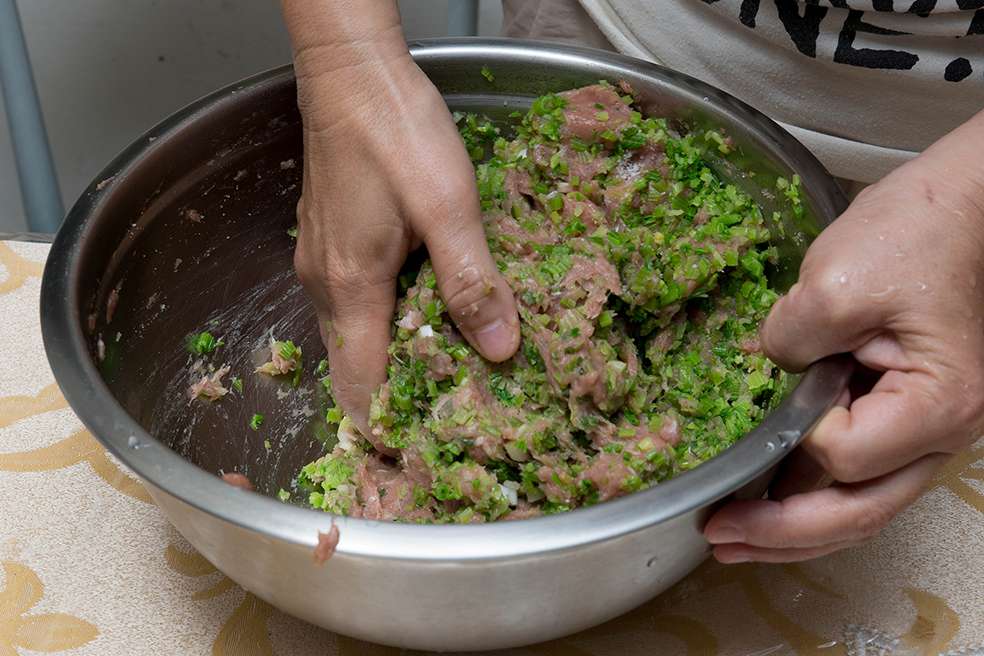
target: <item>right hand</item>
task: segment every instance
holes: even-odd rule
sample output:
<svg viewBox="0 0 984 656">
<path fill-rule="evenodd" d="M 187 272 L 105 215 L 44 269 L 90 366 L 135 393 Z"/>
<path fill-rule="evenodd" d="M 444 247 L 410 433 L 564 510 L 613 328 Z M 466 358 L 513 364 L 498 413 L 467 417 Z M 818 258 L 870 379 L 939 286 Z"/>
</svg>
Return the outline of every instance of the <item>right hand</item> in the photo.
<svg viewBox="0 0 984 656">
<path fill-rule="evenodd" d="M 298 95 L 304 126 L 304 189 L 297 210 L 299 230 L 295 261 L 296 272 L 317 310 L 323 339 L 328 350 L 334 397 L 367 437 L 368 408 L 372 394 L 385 380 L 398 274 L 409 252 L 425 244 L 436 273 L 439 290 L 463 336 L 487 359 L 498 362 L 510 358 L 519 346 L 519 323 L 513 295 L 489 253 L 481 219 L 478 195 L 472 166 L 443 98 L 405 51 L 389 58 L 366 57 L 328 71 L 322 64 L 317 74 L 306 74 L 305 63 L 297 57 Z"/>
<path fill-rule="evenodd" d="M 733 501 L 715 514 L 704 531 L 721 562 L 789 562 L 821 556 L 871 538 L 919 497 L 948 458 L 971 445 L 984 432 L 984 309 L 984 236 L 984 176 L 975 171 L 984 129 L 984 112 L 860 194 L 846 211 L 811 244 L 802 263 L 798 283 L 774 305 L 762 329 L 762 349 L 774 361 L 789 371 L 802 371 L 811 363 L 835 353 L 850 353 L 865 368 L 873 386 L 846 394 L 812 431 L 792 469 L 777 484 L 770 500 Z M 817 490 L 807 483 L 835 483 Z"/>
</svg>

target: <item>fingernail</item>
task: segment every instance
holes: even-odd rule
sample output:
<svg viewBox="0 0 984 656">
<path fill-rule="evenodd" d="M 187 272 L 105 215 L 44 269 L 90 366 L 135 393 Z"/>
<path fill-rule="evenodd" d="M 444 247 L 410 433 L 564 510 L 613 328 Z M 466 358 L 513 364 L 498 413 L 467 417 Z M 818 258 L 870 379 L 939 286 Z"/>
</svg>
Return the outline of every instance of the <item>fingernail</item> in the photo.
<svg viewBox="0 0 984 656">
<path fill-rule="evenodd" d="M 486 357 L 494 359 L 509 354 L 513 347 L 514 341 L 514 330 L 499 318 L 490 324 L 476 331 L 474 335 L 480 349 Z"/>
<path fill-rule="evenodd" d="M 745 541 L 745 533 L 738 527 L 731 524 L 718 524 L 706 533 L 705 538 L 712 544 L 718 544 L 737 543 Z"/>
</svg>

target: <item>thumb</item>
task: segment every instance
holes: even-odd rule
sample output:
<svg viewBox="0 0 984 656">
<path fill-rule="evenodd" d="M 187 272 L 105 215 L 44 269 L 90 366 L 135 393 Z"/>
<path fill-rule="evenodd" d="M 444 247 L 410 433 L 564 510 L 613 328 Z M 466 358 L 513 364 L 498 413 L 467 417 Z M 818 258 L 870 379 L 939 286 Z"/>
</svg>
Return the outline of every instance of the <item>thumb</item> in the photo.
<svg viewBox="0 0 984 656">
<path fill-rule="evenodd" d="M 855 351 L 878 334 L 886 319 L 887 305 L 859 297 L 859 285 L 845 274 L 826 274 L 819 277 L 809 277 L 795 284 L 788 293 L 776 302 L 761 329 L 761 342 L 764 353 L 781 367 L 789 371 L 801 371 L 814 362 L 830 355 Z"/>
<path fill-rule="evenodd" d="M 487 359 L 494 362 L 504 361 L 514 354 L 520 343 L 519 322 L 513 292 L 499 272 L 489 251 L 476 200 L 468 210 L 445 221 L 437 221 L 422 235 L 432 262 L 440 291 L 452 318 L 469 343 Z"/>
<path fill-rule="evenodd" d="M 918 458 L 938 452 L 956 453 L 972 431 L 967 426 L 972 422 L 963 420 L 973 414 L 963 409 L 954 409 L 936 390 L 932 379 L 919 372 L 889 371 L 882 376 L 871 392 L 856 399 L 847 407 L 836 406 L 823 418 L 804 442 L 803 447 L 838 482 L 852 483 L 872 479 L 902 468 Z"/>
</svg>

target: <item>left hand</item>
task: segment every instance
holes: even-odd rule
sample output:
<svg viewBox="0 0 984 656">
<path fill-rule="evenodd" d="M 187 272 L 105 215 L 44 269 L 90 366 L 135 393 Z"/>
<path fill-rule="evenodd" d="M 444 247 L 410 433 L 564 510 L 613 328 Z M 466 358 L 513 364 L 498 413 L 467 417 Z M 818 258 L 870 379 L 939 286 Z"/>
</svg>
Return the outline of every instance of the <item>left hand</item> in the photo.
<svg viewBox="0 0 984 656">
<path fill-rule="evenodd" d="M 851 352 L 860 364 L 880 375 L 870 391 L 853 397 L 848 395 L 822 420 L 789 461 L 768 500 L 733 501 L 713 516 L 704 530 L 719 562 L 787 562 L 814 558 L 874 537 L 894 516 L 918 498 L 943 462 L 981 436 L 984 414 L 984 180 L 980 157 L 952 135 L 868 189 L 812 244 L 801 267 L 799 282 L 776 304 L 761 331 L 765 353 L 787 370 L 800 371 L 812 362 L 834 353 Z M 983 114 L 959 130 L 984 132 Z"/>
</svg>

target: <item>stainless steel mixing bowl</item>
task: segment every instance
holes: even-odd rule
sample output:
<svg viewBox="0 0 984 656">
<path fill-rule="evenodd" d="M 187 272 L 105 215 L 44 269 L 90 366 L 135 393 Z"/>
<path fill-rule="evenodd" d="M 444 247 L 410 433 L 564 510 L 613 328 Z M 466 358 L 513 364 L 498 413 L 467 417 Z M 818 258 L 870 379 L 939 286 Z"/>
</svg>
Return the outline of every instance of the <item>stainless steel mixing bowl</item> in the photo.
<svg viewBox="0 0 984 656">
<path fill-rule="evenodd" d="M 258 356 L 268 329 L 300 342 L 310 363 L 322 353 L 311 311 L 291 272 L 291 239 L 287 236 L 299 192 L 301 142 L 292 71 L 283 67 L 212 94 L 168 119 L 126 149 L 79 199 L 55 241 L 45 272 L 42 296 L 44 340 L 52 368 L 71 406 L 100 441 L 139 476 L 172 523 L 204 556 L 249 591 L 289 613 L 340 633 L 386 644 L 419 649 L 470 650 L 513 646 L 551 639 L 603 622 L 652 598 L 695 568 L 709 552 L 700 530 L 709 513 L 727 498 L 761 496 L 776 465 L 834 402 L 846 384 L 851 368 L 844 358 L 814 364 L 783 403 L 759 427 L 720 457 L 653 489 L 573 513 L 493 525 L 421 526 L 336 518 L 342 535 L 336 555 L 320 568 L 311 559 L 318 532 L 329 528 L 331 516 L 227 486 L 215 475 L 221 471 L 244 471 L 264 493 L 288 487 L 299 466 L 319 454 L 325 428 L 313 379 L 287 395 L 274 381 L 247 379 L 244 394 L 206 407 L 186 404 L 186 336 L 209 325 L 227 339 L 222 354 L 237 371 L 247 371 Z M 527 106 L 533 96 L 605 79 L 629 81 L 644 100 L 648 112 L 673 118 L 678 124 L 724 126 L 738 147 L 734 157 L 712 164 L 757 197 L 769 215 L 787 201 L 771 192 L 778 176 L 801 176 L 806 213 L 786 224 L 777 284 L 790 284 L 809 238 L 844 209 L 843 194 L 814 158 L 776 124 L 734 98 L 680 74 L 630 58 L 589 50 L 502 40 L 455 40 L 412 43 L 413 55 L 454 109 L 479 110 L 498 118 Z M 261 435 L 245 428 L 256 410 L 269 417 Z M 491 84 L 479 72 L 485 65 L 496 74 Z"/>
</svg>

